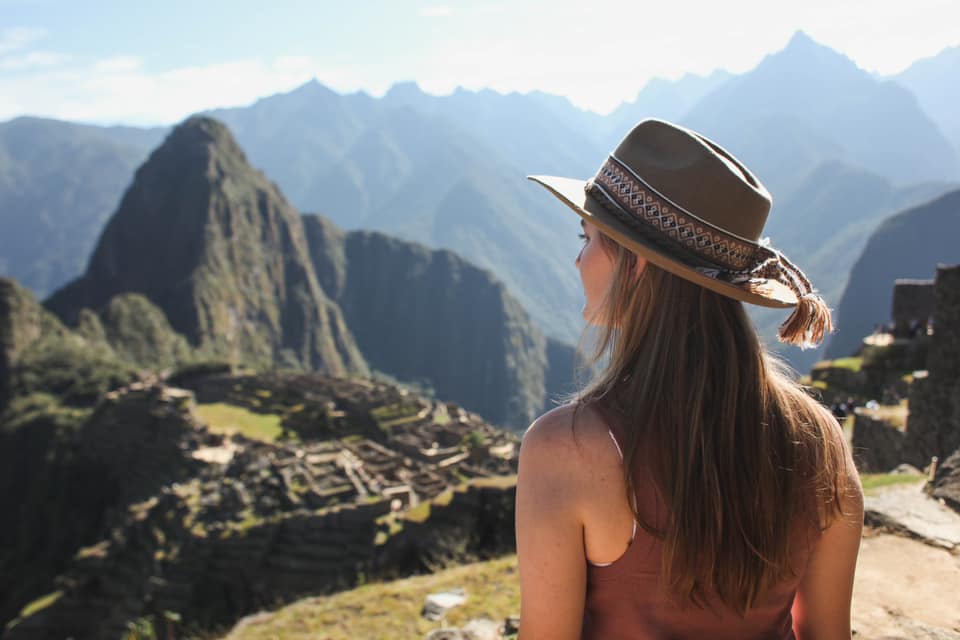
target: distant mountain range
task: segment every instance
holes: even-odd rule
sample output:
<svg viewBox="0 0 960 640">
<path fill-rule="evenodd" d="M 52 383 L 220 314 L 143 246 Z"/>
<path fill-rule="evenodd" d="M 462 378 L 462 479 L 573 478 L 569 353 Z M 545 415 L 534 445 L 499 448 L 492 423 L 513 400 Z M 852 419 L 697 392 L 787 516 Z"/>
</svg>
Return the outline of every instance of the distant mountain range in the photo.
<svg viewBox="0 0 960 640">
<path fill-rule="evenodd" d="M 142 367 L 174 367 L 193 360 L 217 361 L 264 370 L 280 367 L 321 371 L 338 375 L 368 375 L 371 368 L 400 380 L 414 382 L 501 425 L 520 430 L 545 408 L 553 394 L 567 390 L 573 374 L 573 348 L 545 337 L 520 304 L 494 275 L 453 254 L 372 231 L 345 232 L 318 215 L 301 216 L 264 174 L 252 168 L 227 127 L 210 117 L 196 116 L 176 127 L 138 170 L 116 213 L 109 219 L 83 275 L 55 292 L 43 304 L 92 346 L 100 345 L 123 362 Z M 0 364 L 0 386 L 17 379 L 16 356 L 30 336 L 15 328 L 30 324 L 14 310 L 31 305 L 10 302 L 11 317 L 0 322 L 0 335 L 12 335 L 6 364 Z"/>
<path fill-rule="evenodd" d="M 773 191 L 775 202 L 767 234 L 809 273 L 834 305 L 865 237 L 888 215 L 941 194 L 960 178 L 958 153 L 948 134 L 952 111 L 931 106 L 952 103 L 952 50 L 892 79 L 880 80 L 799 31 L 783 50 L 765 58 L 754 70 L 738 75 L 687 76 L 675 82 L 651 81 L 635 99 L 606 117 L 579 110 L 563 98 L 540 93 L 500 95 L 492 91 L 459 91 L 441 97 L 424 94 L 414 83 L 399 84 L 379 100 L 362 93 L 340 95 L 313 81 L 291 92 L 265 98 L 248 107 L 216 110 L 210 113 L 227 124 L 253 165 L 265 171 L 298 210 L 319 212 L 345 230 L 374 229 L 437 249 L 448 249 L 498 276 L 547 335 L 572 344 L 582 329 L 580 288 L 575 268 L 577 221 L 563 207 L 522 180 L 526 173 L 545 173 L 589 177 L 632 123 L 646 116 L 666 116 L 704 131 L 742 158 Z M 90 147 L 107 160 L 92 165 L 67 155 L 48 163 L 49 176 L 25 160 L 23 147 L 6 145 L 3 130 L 21 121 L 0 124 L 0 191 L 0 202 L 13 201 L 15 192 L 33 193 L 38 204 L 6 208 L 0 223 L 0 236 L 10 239 L 0 253 L 1 270 L 38 292 L 62 284 L 92 248 L 97 230 L 64 234 L 82 219 L 88 230 L 106 219 L 110 197 L 118 199 L 132 166 L 165 131 L 92 129 Z M 51 140 L 77 135 L 70 124 L 31 120 L 31 127 L 47 126 Z M 62 186 L 95 166 L 107 166 L 112 178 L 83 180 L 73 191 Z M 64 240 L 28 252 L 18 251 L 48 233 Z M 755 316 L 770 341 L 776 322 L 759 310 Z M 32 212 L 42 208 L 48 212 L 39 227 Z M 54 270 L 59 256 L 74 256 Z M 5 167 L 22 167 L 16 178 Z M 64 248 L 72 237 L 78 249 Z M 36 277 L 46 267 L 52 275 Z"/>
<path fill-rule="evenodd" d="M 159 131 L 130 128 L 103 128 L 44 119 L 23 117 L 0 124 L 0 273 L 13 277 L 40 296 L 46 295 L 83 271 L 88 256 L 107 218 L 113 210 L 138 165 L 161 139 Z"/>
<path fill-rule="evenodd" d="M 928 116 L 934 121 L 943 133 L 952 143 L 956 151 L 960 154 L 960 110 L 956 107 L 960 99 L 960 83 L 957 78 L 960 74 L 960 45 L 945 50 L 936 56 L 919 60 L 904 71 L 890 79 L 910 90 L 916 97 L 920 105 Z"/>
<path fill-rule="evenodd" d="M 754 70 L 730 79 L 698 102 L 680 121 L 724 144 L 758 174 L 775 195 L 788 193 L 800 185 L 808 173 L 824 162 L 843 162 L 883 176 L 898 185 L 927 180 L 956 180 L 960 173 L 957 153 L 910 92 L 895 83 L 877 80 L 846 57 L 814 41 L 802 32 L 796 33 L 784 50 L 767 56 Z"/>
</svg>

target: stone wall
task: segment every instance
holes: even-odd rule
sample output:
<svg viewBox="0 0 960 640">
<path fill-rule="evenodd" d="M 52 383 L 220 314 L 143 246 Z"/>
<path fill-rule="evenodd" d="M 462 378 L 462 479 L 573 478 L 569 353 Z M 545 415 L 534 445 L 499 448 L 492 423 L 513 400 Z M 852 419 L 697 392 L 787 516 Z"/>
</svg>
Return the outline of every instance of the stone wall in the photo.
<svg viewBox="0 0 960 640">
<path fill-rule="evenodd" d="M 941 460 L 935 477 L 928 490 L 933 497 L 943 500 L 946 505 L 960 512 L 960 448 L 945 461 Z"/>
<path fill-rule="evenodd" d="M 905 433 L 883 421 L 874 419 L 861 413 L 856 413 L 853 431 L 852 447 L 855 463 L 860 472 L 874 473 L 890 471 L 905 461 L 903 447 Z"/>
<path fill-rule="evenodd" d="M 919 466 L 925 466 L 933 455 L 943 460 L 960 447 L 960 265 L 946 266 L 938 266 L 934 287 L 934 323 L 932 341 L 927 361 L 928 377 L 914 381 L 910 393 L 910 410 L 904 447 L 915 459 L 903 460 Z"/>
<path fill-rule="evenodd" d="M 930 353 L 929 366 L 931 377 L 944 379 L 943 381 L 960 379 L 960 265 L 946 266 L 940 265 L 937 270 L 934 293 L 935 302 L 934 321 L 934 331 L 936 336 L 936 348 Z"/>
<path fill-rule="evenodd" d="M 893 294 L 892 313 L 895 334 L 904 336 L 909 334 L 911 323 L 918 323 L 924 326 L 933 314 L 934 308 L 934 280 L 899 279 L 895 281 Z"/>
</svg>

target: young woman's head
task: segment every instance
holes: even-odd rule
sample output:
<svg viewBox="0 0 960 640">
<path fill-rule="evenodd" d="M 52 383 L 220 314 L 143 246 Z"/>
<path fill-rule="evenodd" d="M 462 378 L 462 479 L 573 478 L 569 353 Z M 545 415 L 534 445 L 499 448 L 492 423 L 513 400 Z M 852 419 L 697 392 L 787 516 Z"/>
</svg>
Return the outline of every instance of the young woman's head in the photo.
<svg viewBox="0 0 960 640">
<path fill-rule="evenodd" d="M 824 433 L 835 427 L 832 417 L 798 387 L 763 346 L 741 302 L 691 282 L 656 266 L 619 244 L 588 222 L 584 226 L 585 243 L 577 261 L 586 297 L 585 318 L 598 328 L 597 344 L 589 364 L 599 368 L 578 398 L 583 403 L 601 399 L 626 416 L 627 440 L 624 453 L 627 468 L 645 464 L 671 515 L 661 531 L 637 514 L 641 526 L 664 539 L 664 576 L 680 599 L 695 601 L 707 591 L 714 591 L 733 608 L 743 613 L 767 587 L 790 575 L 791 545 L 798 543 L 797 531 L 825 526 L 838 509 L 838 473 L 845 461 L 842 448 Z M 633 477 L 627 473 L 627 495 L 634 495 Z"/>
</svg>

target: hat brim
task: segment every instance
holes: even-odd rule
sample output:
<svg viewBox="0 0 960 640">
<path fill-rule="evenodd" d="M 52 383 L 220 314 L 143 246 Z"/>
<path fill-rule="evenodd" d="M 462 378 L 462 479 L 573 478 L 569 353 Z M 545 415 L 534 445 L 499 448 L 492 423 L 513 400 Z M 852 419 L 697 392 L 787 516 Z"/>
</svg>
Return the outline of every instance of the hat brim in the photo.
<svg viewBox="0 0 960 640">
<path fill-rule="evenodd" d="M 599 228 L 617 242 L 665 270 L 704 287 L 735 299 L 766 307 L 783 308 L 795 306 L 798 301 L 793 291 L 781 282 L 770 279 L 755 279 L 748 283 L 735 284 L 707 276 L 651 244 L 645 243 L 641 237 L 607 210 L 601 203 L 586 192 L 584 180 L 553 176 L 533 175 L 526 178 L 543 186 L 576 213 Z"/>
</svg>

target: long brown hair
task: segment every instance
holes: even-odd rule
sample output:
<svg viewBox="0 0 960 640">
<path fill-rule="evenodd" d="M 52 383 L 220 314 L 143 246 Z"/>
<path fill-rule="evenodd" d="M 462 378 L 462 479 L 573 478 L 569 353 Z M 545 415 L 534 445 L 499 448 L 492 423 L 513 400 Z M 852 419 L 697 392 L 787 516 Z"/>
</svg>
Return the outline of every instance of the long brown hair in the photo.
<svg viewBox="0 0 960 640">
<path fill-rule="evenodd" d="M 596 230 L 606 252 L 615 259 L 614 277 L 596 323 L 600 328 L 595 351 L 587 363 L 597 373 L 577 396 L 577 408 L 595 400 L 613 404 L 623 417 L 626 439 L 623 453 L 626 470 L 645 463 L 670 516 L 662 528 L 644 520 L 631 499 L 631 508 L 641 527 L 663 541 L 662 572 L 667 587 L 680 601 L 703 605 L 710 592 L 742 616 L 769 587 L 794 575 L 791 559 L 799 530 L 822 530 L 842 511 L 841 496 L 847 457 L 836 420 L 789 377 L 787 369 L 764 348 L 741 303 L 676 276 L 648 262 L 638 278 L 635 271 L 637 256 Z M 627 496 L 635 495 L 633 473 L 625 473 Z"/>
</svg>

